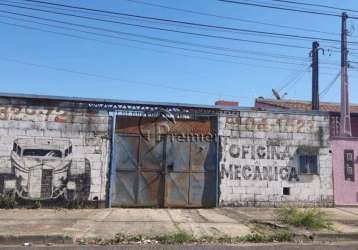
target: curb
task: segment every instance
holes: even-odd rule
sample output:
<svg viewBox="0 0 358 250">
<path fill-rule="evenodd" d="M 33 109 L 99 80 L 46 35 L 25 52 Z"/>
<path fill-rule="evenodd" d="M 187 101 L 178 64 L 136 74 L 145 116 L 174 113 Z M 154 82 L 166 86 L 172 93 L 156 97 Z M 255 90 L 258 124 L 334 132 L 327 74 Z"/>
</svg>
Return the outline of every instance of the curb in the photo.
<svg viewBox="0 0 358 250">
<path fill-rule="evenodd" d="M 333 241 L 337 242 L 342 241 L 358 241 L 358 234 L 356 233 L 317 233 L 313 233 L 312 236 L 314 241 Z"/>
<path fill-rule="evenodd" d="M 0 235 L 0 245 L 17 245 L 26 243 L 33 244 L 40 244 L 44 245 L 51 244 L 73 244 L 75 240 L 71 237 L 62 235 L 19 235 L 15 236 L 11 235 Z"/>
</svg>

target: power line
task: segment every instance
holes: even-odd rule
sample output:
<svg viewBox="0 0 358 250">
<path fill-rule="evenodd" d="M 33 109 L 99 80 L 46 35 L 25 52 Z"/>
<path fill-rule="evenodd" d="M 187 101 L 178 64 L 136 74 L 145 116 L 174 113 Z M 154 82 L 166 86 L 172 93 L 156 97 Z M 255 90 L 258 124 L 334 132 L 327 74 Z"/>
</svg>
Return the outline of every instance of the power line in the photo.
<svg viewBox="0 0 358 250">
<path fill-rule="evenodd" d="M 136 39 L 127 38 L 100 33 L 94 32 L 71 28 L 63 26 L 55 25 L 33 21 L 28 20 L 24 19 L 0 15 L 0 17 L 23 21 L 56 28 L 67 30 L 74 31 L 97 36 L 101 36 L 129 41 L 154 46 L 158 46 L 167 48 L 176 49 L 192 52 L 198 53 L 202 53 L 212 55 L 225 56 L 234 57 L 240 59 L 252 60 L 257 61 L 266 61 L 274 63 L 285 64 L 301 65 L 301 64 L 284 61 L 272 60 L 250 57 L 240 57 L 235 55 L 215 53 L 208 51 L 192 49 L 155 43 Z M 256 54 L 262 56 L 266 56 L 278 58 L 281 56 L 286 59 L 293 60 L 299 60 L 299 62 L 303 62 L 307 58 L 287 57 L 281 55 L 267 54 L 263 53 L 262 55 L 258 52 L 242 50 L 238 50 L 222 47 L 213 46 L 194 43 L 191 43 L 173 40 L 163 39 L 158 39 L 156 40 L 178 44 L 182 44 L 190 46 L 198 47 L 202 47 L 212 49 L 226 49 L 238 53 L 252 54 Z M 15 24 L 14 23 L 0 22 L 3 24 L 8 25 L 45 32 L 60 35 L 82 39 L 87 40 L 95 41 L 103 43 L 110 43 L 99 40 L 90 38 L 86 38 L 75 35 L 71 35 L 64 33 L 57 32 L 36 28 L 28 26 Z M 262 65 L 257 65 L 247 64 L 254 67 L 262 67 Z M 169 52 L 156 51 L 162 53 L 167 53 Z M 200 57 L 200 59 L 207 59 L 209 58 L 204 58 Z M 150 37 L 144 36 L 146 38 L 154 38 Z M 212 61 L 220 61 L 218 60 L 211 60 Z M 190 56 L 193 57 L 199 57 L 197 56 Z M 229 62 L 228 60 L 223 62 Z M 235 63 L 237 62 L 229 61 Z"/>
<path fill-rule="evenodd" d="M 74 26 L 78 26 L 84 28 L 98 30 L 112 33 L 123 34 L 131 36 L 144 37 L 142 38 L 153 39 L 157 39 L 159 38 L 154 38 L 150 36 L 134 34 L 132 33 L 117 31 L 110 29 L 103 28 L 92 26 L 67 22 L 55 19 L 47 18 L 24 14 L 8 11 L 0 10 L 1 13 L 5 13 L 24 17 L 28 17 L 41 20 L 58 23 Z M 277 46 L 304 49 L 311 49 L 305 46 L 293 45 L 282 43 L 268 42 L 248 39 L 244 39 L 228 37 L 210 35 L 193 33 L 198 35 L 202 37 L 221 38 L 227 40 L 239 42 L 243 42 L 260 44 Z"/>
<path fill-rule="evenodd" d="M 137 85 L 142 85 L 152 87 L 169 89 L 171 90 L 185 92 L 216 96 L 219 94 L 216 92 L 212 92 L 199 90 L 174 87 L 173 86 L 160 84 L 141 81 L 131 80 L 125 79 L 123 78 L 104 75 L 85 72 L 64 68 L 56 67 L 48 65 L 41 64 L 37 64 L 20 60 L 4 57 L 0 57 L 0 60 L 30 66 L 34 67 L 47 69 L 55 71 L 59 71 L 69 73 L 90 77 L 98 78 L 113 81 L 120 82 L 124 82 Z M 225 96 L 236 98 L 252 99 L 248 97 L 241 97 L 233 95 L 227 94 L 222 94 Z"/>
<path fill-rule="evenodd" d="M 339 43 L 340 41 L 336 39 L 297 35 L 292 34 L 269 32 L 256 30 L 235 28 L 234 27 L 222 26 L 207 24 L 190 22 L 168 19 L 153 17 L 144 16 L 105 10 L 100 10 L 69 5 L 57 4 L 50 3 L 42 1 L 28 0 L 23 0 L 25 1 L 46 3 L 52 5 L 59 5 L 65 7 L 76 9 L 82 9 L 91 11 L 108 13 L 127 16 L 146 19 L 176 23 L 189 25 L 208 28 L 219 29 L 234 32 L 242 32 L 261 35 L 276 36 L 280 37 L 301 39 L 316 40 Z M 228 39 L 228 37 L 218 36 L 211 35 L 207 34 L 198 33 L 183 31 L 169 29 L 144 25 L 135 24 L 111 20 L 79 15 L 41 9 L 31 7 L 27 7 L 10 4 L 2 4 L 1 5 L 17 8 L 25 9 L 43 12 L 74 17 L 78 18 L 98 21 L 118 24 L 149 29 L 156 30 L 171 32 L 189 35 L 201 36 L 205 36 L 213 38 Z M 349 42 L 353 44 L 358 44 L 358 42 Z"/>
<path fill-rule="evenodd" d="M 328 93 L 330 89 L 334 84 L 337 80 L 341 74 L 340 70 L 338 73 L 333 79 L 319 94 L 320 97 L 322 97 L 326 95 Z"/>
<path fill-rule="evenodd" d="M 306 3 L 296 1 L 282 0 L 273 0 L 271 1 L 279 2 L 283 2 L 292 4 L 301 5 L 316 7 L 326 8 L 335 10 L 344 11 L 354 12 L 358 12 L 358 10 L 356 10 L 345 8 L 334 7 L 334 6 L 320 4 Z"/>
<path fill-rule="evenodd" d="M 202 47 L 212 49 L 225 51 L 229 51 L 231 52 L 248 54 L 252 55 L 252 54 L 265 57 L 269 57 L 282 58 L 296 60 L 302 60 L 306 59 L 302 57 L 283 55 L 285 54 L 270 53 L 258 51 L 246 50 L 230 48 L 226 47 L 216 46 L 205 45 L 196 43 L 180 41 L 176 40 L 164 39 L 159 39 L 158 37 L 158 40 L 166 42 L 175 43 L 180 43 L 186 45 L 198 47 Z M 32 21 L 25 19 L 18 18 L 7 16 L 2 15 L 1 17 L 6 18 L 17 20 L 24 22 L 31 22 L 42 25 L 45 25 L 58 28 L 58 26 L 43 23 L 35 22 L 37 21 Z M 62 25 L 60 28 L 64 28 Z M 146 35 L 145 38 L 149 38 Z"/>
<path fill-rule="evenodd" d="M 271 69 L 280 70 L 293 70 L 289 68 L 278 67 L 256 64 L 245 63 L 241 63 L 237 61 L 233 61 L 203 57 L 202 56 L 182 54 L 159 50 L 146 48 L 130 45 L 125 45 L 125 46 L 143 50 L 154 52 L 177 55 L 199 59 L 203 59 L 209 61 L 217 62 L 221 62 L 240 65 L 250 67 L 255 67 Z M 69 37 L 85 40 L 93 41 L 101 43 L 114 45 L 118 45 L 117 43 L 113 43 L 106 41 L 79 36 L 65 33 L 47 30 L 46 29 L 36 28 L 29 26 L 10 23 L 0 21 L 1 24 L 9 25 L 26 29 L 34 30 L 53 34 L 58 35 Z M 121 39 L 136 42 L 143 43 L 151 45 L 155 45 L 164 47 L 170 47 L 168 46 L 164 46 L 160 44 L 151 43 L 145 42 L 138 40 L 123 38 L 115 36 L 97 34 L 93 32 L 84 31 L 82 30 L 74 29 L 68 28 L 74 31 L 87 33 L 95 35 L 105 36 L 108 37 Z M 172 48 L 183 49 L 178 47 L 170 46 Z M 259 58 L 257 61 L 261 61 Z"/>
<path fill-rule="evenodd" d="M 158 40 L 162 42 L 166 42 L 176 44 L 180 44 L 188 46 L 196 47 L 215 50 L 221 51 L 238 53 L 244 54 L 255 55 L 261 57 L 267 57 L 280 58 L 284 59 L 302 61 L 306 60 L 306 58 L 300 57 L 291 56 L 280 54 L 275 54 L 256 51 L 244 50 L 231 48 L 227 47 L 215 46 L 203 44 L 189 42 L 174 40 L 166 39 L 162 39 L 158 38 Z M 39 25 L 51 27 L 68 30 L 85 33 L 98 36 L 103 36 L 117 39 L 121 39 L 130 41 L 146 43 L 152 45 L 161 46 L 164 44 L 153 43 L 149 43 L 146 41 L 129 39 L 117 36 L 108 35 L 101 33 L 91 32 L 72 28 L 64 26 L 54 25 L 25 19 L 13 17 L 8 16 L 0 15 L 0 17 L 5 18 L 11 19 L 19 21 L 24 22 L 34 23 Z M 178 46 L 173 48 L 179 48 Z M 259 60 L 261 59 L 256 58 Z M 10 23 L 5 23 L 8 24 Z"/>
<path fill-rule="evenodd" d="M 298 82 L 302 80 L 302 79 L 305 75 L 305 74 L 310 71 L 307 70 L 305 71 L 304 71 L 294 80 L 290 83 L 289 84 L 287 87 L 288 87 L 287 92 L 293 88 L 294 87 L 295 87 Z"/>
<path fill-rule="evenodd" d="M 154 20 L 142 19 L 134 17 L 123 16 L 117 15 L 113 15 L 95 12 L 92 12 L 79 9 L 71 9 L 63 7 L 59 7 L 50 5 L 43 5 L 36 3 L 20 2 L 16 1 L 4 0 L 0 0 L 3 2 L 28 6 L 44 8 L 48 9 L 52 9 L 71 12 L 79 13 L 83 13 L 98 16 L 103 16 L 108 17 L 112 19 L 115 17 L 116 18 L 134 21 L 139 22 L 144 22 L 164 25 L 169 26 L 182 27 L 186 28 L 202 30 L 209 31 L 213 31 L 213 28 L 202 27 L 198 26 L 191 26 L 187 24 L 183 24 L 167 22 L 158 20 Z M 215 29 L 216 32 L 226 32 L 233 33 L 234 31 L 227 30 L 221 29 Z M 246 34 L 249 35 L 257 36 L 261 36 L 263 35 L 257 34 Z M 236 33 L 244 33 L 246 32 L 236 31 Z M 329 34 L 332 35 L 332 33 Z M 333 34 L 336 35 L 338 34 Z"/>
<path fill-rule="evenodd" d="M 340 15 L 339 14 L 335 14 L 323 12 L 306 10 L 295 9 L 293 8 L 283 7 L 268 5 L 265 4 L 251 3 L 244 2 L 231 0 L 216 0 L 218 1 L 235 4 L 252 6 L 266 8 L 289 11 L 304 13 L 311 14 L 321 15 L 325 16 L 329 16 L 340 17 Z"/>
<path fill-rule="evenodd" d="M 174 7 L 169 6 L 160 4 L 147 2 L 139 0 L 123 0 L 130 2 L 149 6 L 167 9 L 181 12 L 193 14 L 202 16 L 206 16 L 218 18 L 223 19 L 236 21 L 250 23 L 258 24 L 268 26 L 281 28 L 295 30 L 299 30 L 303 31 L 319 33 L 333 35 L 340 35 L 337 33 L 322 31 L 314 29 L 303 28 L 301 27 L 284 25 L 258 21 L 254 20 L 251 20 L 240 18 L 224 16 L 206 12 L 197 11 L 186 9 Z"/>
<path fill-rule="evenodd" d="M 232 0 L 216 0 L 219 1 L 234 4 L 251 6 L 258 7 L 267 8 L 272 9 L 289 11 L 294 12 L 304 13 L 309 14 L 313 14 L 325 16 L 340 17 L 341 17 L 341 14 L 323 12 L 312 10 L 308 10 L 298 9 L 287 7 L 283 7 L 271 5 L 264 4 L 258 3 L 251 3 L 238 1 Z M 356 16 L 349 16 L 350 19 L 357 19 L 358 21 L 358 17 Z"/>
<path fill-rule="evenodd" d="M 296 71 L 289 75 L 288 79 L 285 79 L 284 82 L 285 82 L 278 90 L 279 94 L 281 92 L 287 87 L 297 80 L 301 78 L 301 74 L 303 76 L 307 71 L 310 67 L 310 65 L 303 65 L 305 66 L 301 68 L 297 71 Z"/>
</svg>

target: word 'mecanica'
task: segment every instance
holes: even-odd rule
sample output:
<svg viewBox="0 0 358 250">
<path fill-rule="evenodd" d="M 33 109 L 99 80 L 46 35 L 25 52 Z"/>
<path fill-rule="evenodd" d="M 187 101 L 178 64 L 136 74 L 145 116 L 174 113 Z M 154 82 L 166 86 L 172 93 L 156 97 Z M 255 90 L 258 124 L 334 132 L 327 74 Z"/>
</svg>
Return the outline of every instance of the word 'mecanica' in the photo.
<svg viewBox="0 0 358 250">
<path fill-rule="evenodd" d="M 240 180 L 255 180 L 260 181 L 265 180 L 269 181 L 288 180 L 290 181 L 293 180 L 299 181 L 298 172 L 295 167 L 260 166 L 248 165 L 242 165 L 244 166 L 239 165 L 229 164 L 230 165 L 221 164 L 221 179 Z"/>
</svg>

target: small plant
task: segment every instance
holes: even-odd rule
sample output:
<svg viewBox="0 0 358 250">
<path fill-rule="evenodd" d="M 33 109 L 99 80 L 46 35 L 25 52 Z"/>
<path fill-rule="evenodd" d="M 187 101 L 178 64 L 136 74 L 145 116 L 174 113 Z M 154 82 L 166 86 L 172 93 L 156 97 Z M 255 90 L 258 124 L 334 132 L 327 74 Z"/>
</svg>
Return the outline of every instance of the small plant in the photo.
<svg viewBox="0 0 358 250">
<path fill-rule="evenodd" d="M 179 232 L 156 237 L 154 238 L 159 242 L 165 244 L 177 244 L 190 243 L 195 241 L 195 239 L 193 236 L 186 233 L 182 231 L 179 231 Z"/>
<path fill-rule="evenodd" d="M 35 209 L 39 209 L 43 206 L 42 205 L 40 200 L 36 200 L 33 204 L 34 205 L 30 208 Z"/>
<path fill-rule="evenodd" d="M 291 207 L 289 208 L 281 208 L 275 211 L 278 220 L 286 224 L 297 227 L 303 227 L 307 229 L 331 229 L 332 225 L 332 222 L 323 211 L 315 208 L 300 210 L 301 209 Z"/>
<path fill-rule="evenodd" d="M 67 201 L 66 206 L 66 208 L 71 209 L 79 209 L 86 208 L 87 206 L 87 201 L 85 200 L 80 199 L 77 199 L 73 200 Z"/>
<path fill-rule="evenodd" d="M 256 233 L 241 237 L 240 240 L 242 242 L 251 242 L 255 243 L 266 242 L 289 242 L 293 240 L 294 236 L 293 232 L 289 230 L 278 230 L 273 233 L 266 234 Z"/>
<path fill-rule="evenodd" d="M 15 208 L 16 204 L 15 196 L 10 194 L 0 194 L 0 208 L 3 209 L 11 209 Z"/>
<path fill-rule="evenodd" d="M 212 243 L 217 244 L 217 243 L 228 244 L 236 244 L 246 242 L 258 243 L 271 242 L 288 242 L 293 240 L 294 235 L 291 231 L 287 230 L 278 230 L 273 233 L 269 234 L 255 233 L 244 236 L 240 236 L 234 237 L 225 235 L 221 236 L 209 236 L 195 237 L 182 231 L 177 232 L 160 236 L 127 235 L 123 234 L 117 234 L 111 239 L 91 238 L 87 238 L 79 239 L 78 243 L 82 245 L 107 245 L 130 244 L 180 244 L 201 243 L 208 244 Z"/>
<path fill-rule="evenodd" d="M 270 241 L 284 242 L 288 242 L 293 241 L 294 237 L 294 233 L 292 231 L 288 230 L 279 230 L 275 232 L 275 234 L 270 235 Z"/>
</svg>

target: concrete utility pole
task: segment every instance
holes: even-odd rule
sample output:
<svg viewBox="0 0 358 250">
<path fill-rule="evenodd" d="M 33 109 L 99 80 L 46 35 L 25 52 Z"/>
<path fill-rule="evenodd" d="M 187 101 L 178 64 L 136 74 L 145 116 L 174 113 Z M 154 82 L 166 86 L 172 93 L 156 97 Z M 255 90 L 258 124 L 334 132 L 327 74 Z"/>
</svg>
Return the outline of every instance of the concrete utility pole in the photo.
<svg viewBox="0 0 358 250">
<path fill-rule="evenodd" d="M 348 16 L 344 11 L 342 14 L 342 18 L 341 41 L 341 103 L 340 126 L 340 136 L 351 136 L 351 126 L 350 113 L 349 96 L 348 73 L 348 58 L 347 39 L 348 31 L 346 25 L 346 23 Z"/>
<path fill-rule="evenodd" d="M 312 110 L 319 110 L 319 62 L 318 53 L 319 43 L 316 41 L 315 40 L 312 44 L 312 52 L 311 50 L 312 63 L 311 68 L 312 66 Z"/>
</svg>

